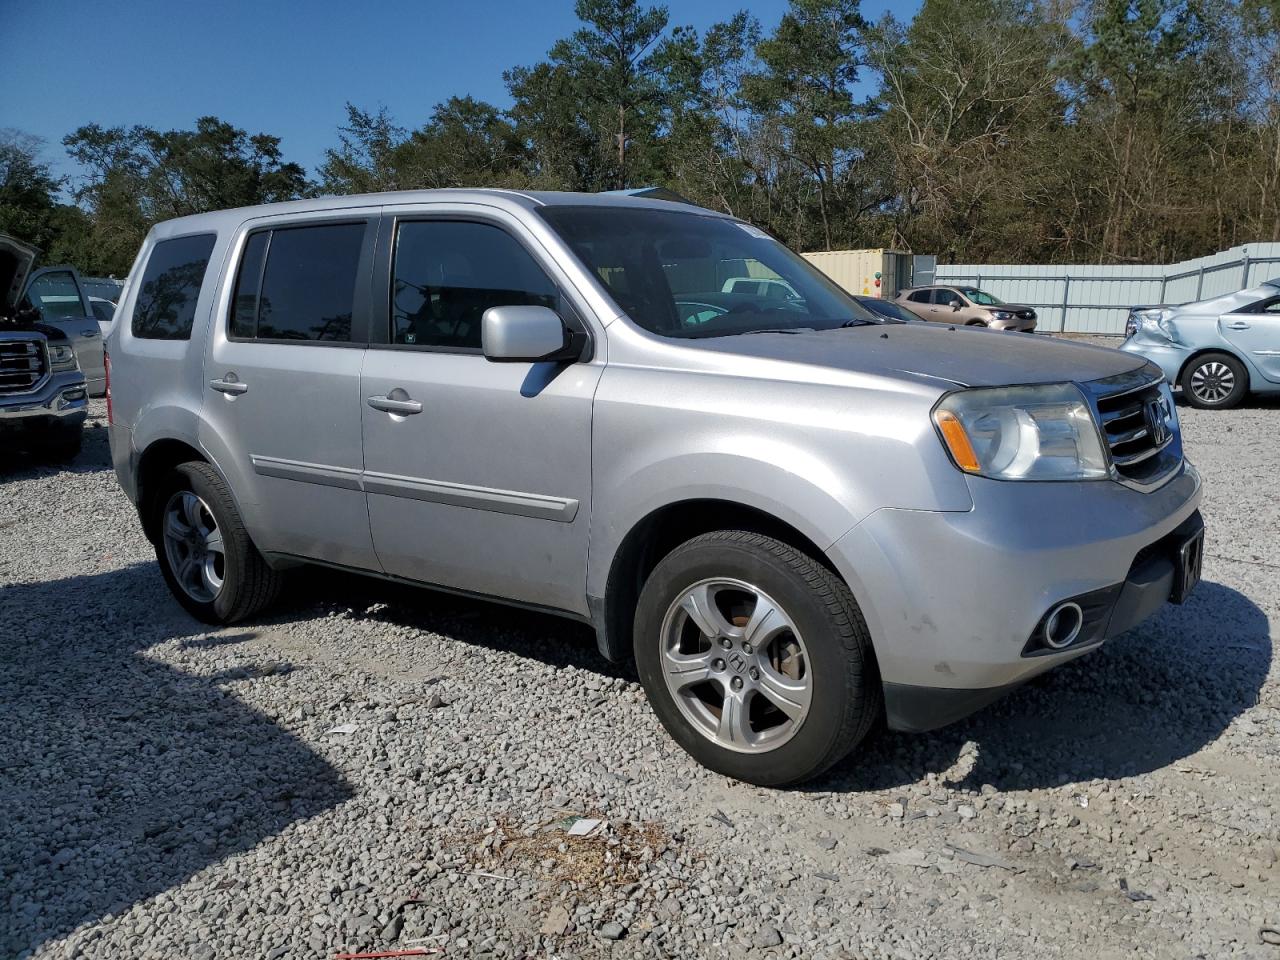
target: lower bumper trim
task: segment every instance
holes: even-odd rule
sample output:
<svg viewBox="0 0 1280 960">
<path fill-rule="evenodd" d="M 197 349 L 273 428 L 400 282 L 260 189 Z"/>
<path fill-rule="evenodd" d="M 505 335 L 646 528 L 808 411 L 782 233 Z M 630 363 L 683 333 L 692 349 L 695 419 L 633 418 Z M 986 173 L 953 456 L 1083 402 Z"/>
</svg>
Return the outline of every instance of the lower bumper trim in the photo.
<svg viewBox="0 0 1280 960">
<path fill-rule="evenodd" d="M 1021 683 L 985 688 L 962 689 L 931 687 L 889 682 L 883 682 L 883 688 L 887 724 L 891 730 L 906 732 L 923 732 L 940 728 L 963 718 L 1001 698 L 1021 685 Z"/>
</svg>

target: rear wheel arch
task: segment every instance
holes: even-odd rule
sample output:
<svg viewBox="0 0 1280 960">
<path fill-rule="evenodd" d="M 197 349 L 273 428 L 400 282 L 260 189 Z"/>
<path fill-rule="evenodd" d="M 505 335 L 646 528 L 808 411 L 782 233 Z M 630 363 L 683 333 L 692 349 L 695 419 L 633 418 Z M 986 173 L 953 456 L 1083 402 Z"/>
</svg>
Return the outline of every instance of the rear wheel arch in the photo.
<svg viewBox="0 0 1280 960">
<path fill-rule="evenodd" d="M 200 451 L 186 442 L 172 438 L 155 440 L 140 455 L 136 472 L 137 504 L 147 539 L 153 543 L 157 541 L 159 532 L 154 521 L 155 512 L 153 500 L 162 491 L 166 476 L 181 463 L 195 461 L 209 463 L 208 458 Z"/>
<path fill-rule="evenodd" d="M 1246 359 L 1233 349 L 1226 347 L 1215 346 L 1198 349 L 1183 362 L 1178 371 L 1175 383 L 1180 386 L 1184 374 L 1196 361 L 1209 354 L 1224 354 L 1229 356 L 1241 363 L 1249 374 L 1252 381 L 1253 369 Z"/>
<path fill-rule="evenodd" d="M 1254 368 L 1240 353 L 1232 349 L 1209 348 L 1197 351 L 1183 364 L 1178 373 L 1177 384 L 1182 390 L 1185 402 L 1192 406 L 1210 409 L 1229 409 L 1245 401 L 1254 389 Z M 1190 376 L 1202 362 L 1211 360 L 1227 367 L 1240 382 L 1235 384 L 1230 396 L 1225 400 L 1220 401 L 1216 399 L 1211 402 L 1194 395 Z M 1230 368 L 1238 366 L 1238 371 Z"/>
</svg>

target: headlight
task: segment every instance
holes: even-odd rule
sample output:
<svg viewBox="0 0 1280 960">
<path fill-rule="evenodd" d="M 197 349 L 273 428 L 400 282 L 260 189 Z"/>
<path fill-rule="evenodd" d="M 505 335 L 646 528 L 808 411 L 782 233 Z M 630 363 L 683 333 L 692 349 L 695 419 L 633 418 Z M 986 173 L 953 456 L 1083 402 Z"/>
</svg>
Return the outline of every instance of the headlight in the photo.
<svg viewBox="0 0 1280 960">
<path fill-rule="evenodd" d="M 1083 394 L 1071 383 L 1039 386 L 971 389 L 949 394 L 934 410 L 934 420 L 953 461 L 965 472 L 1001 480 L 1075 480 L 1108 478 L 1109 469 L 1099 432 Z"/>
<path fill-rule="evenodd" d="M 1005 321 L 1013 319 L 1014 315 L 1011 311 L 993 310 L 990 312 L 992 317 L 997 320 Z"/>
<path fill-rule="evenodd" d="M 48 344 L 48 352 L 51 368 L 55 371 L 64 371 L 78 369 L 78 364 L 72 347 L 64 344 Z"/>
<path fill-rule="evenodd" d="M 1139 314 L 1141 326 L 1144 332 L 1173 343 L 1179 342 L 1178 329 L 1173 320 L 1173 311 L 1169 309 L 1143 311 Z"/>
</svg>

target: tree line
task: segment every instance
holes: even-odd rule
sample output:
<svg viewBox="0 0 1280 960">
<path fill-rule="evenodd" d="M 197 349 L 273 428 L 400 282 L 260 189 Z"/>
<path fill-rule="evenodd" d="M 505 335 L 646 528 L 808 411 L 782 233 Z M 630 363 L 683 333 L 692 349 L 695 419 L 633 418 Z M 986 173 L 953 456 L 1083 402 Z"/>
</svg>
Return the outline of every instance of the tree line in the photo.
<svg viewBox="0 0 1280 960">
<path fill-rule="evenodd" d="M 629 0 L 576 0 L 579 29 L 555 43 L 541 61 L 504 72 L 509 108 L 460 95 L 435 105 L 414 127 L 380 107 L 352 105 L 314 177 L 282 155 L 280 139 L 206 116 L 188 131 L 84 125 L 62 141 L 84 174 L 68 183 L 54 176 L 32 139 L 10 130 L 0 140 L 0 228 L 92 272 L 124 274 L 153 222 L 206 210 L 315 195 L 456 186 L 595 191 L 660 184 L 706 207 L 745 217 L 800 250 L 882 246 L 938 255 L 943 262 L 1170 262 L 1246 242 L 1280 240 L 1280 0 L 926 0 L 909 23 L 891 14 L 869 23 L 856 0 L 794 0 L 770 31 L 746 11 L 702 31 L 674 24 L 668 8 Z"/>
</svg>

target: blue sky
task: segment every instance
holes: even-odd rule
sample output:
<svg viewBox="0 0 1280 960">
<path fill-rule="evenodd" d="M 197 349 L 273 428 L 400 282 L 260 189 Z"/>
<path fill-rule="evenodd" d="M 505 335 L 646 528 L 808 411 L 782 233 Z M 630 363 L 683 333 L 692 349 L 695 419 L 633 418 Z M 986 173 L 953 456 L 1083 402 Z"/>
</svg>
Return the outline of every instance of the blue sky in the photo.
<svg viewBox="0 0 1280 960">
<path fill-rule="evenodd" d="M 572 0 L 392 0 L 358 3 L 317 0 L 290 3 L 238 0 L 195 3 L 184 0 L 130 0 L 116 3 L 63 0 L 0 0 L 6 53 L 0 59 L 0 88 L 5 90 L 0 127 L 13 127 L 47 140 L 45 156 L 61 174 L 75 172 L 60 143 L 62 136 L 91 121 L 106 126 L 143 124 L 162 129 L 190 127 L 198 116 L 213 114 L 249 131 L 280 135 L 285 156 L 314 171 L 345 117 L 345 101 L 370 109 L 384 103 L 402 126 L 415 127 L 425 120 L 434 104 L 452 95 L 470 95 L 507 107 L 502 70 L 541 59 L 554 41 L 576 29 Z M 704 28 L 747 6 L 769 30 L 785 10 L 786 0 L 687 0 L 668 4 L 672 24 Z M 874 20 L 889 8 L 906 18 L 919 6 L 917 1 L 864 0 L 864 15 Z"/>
</svg>

